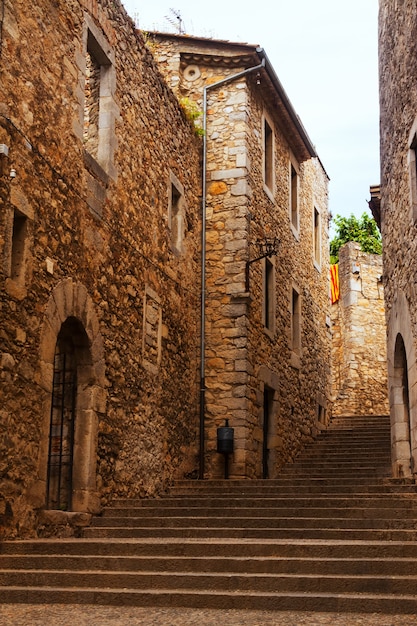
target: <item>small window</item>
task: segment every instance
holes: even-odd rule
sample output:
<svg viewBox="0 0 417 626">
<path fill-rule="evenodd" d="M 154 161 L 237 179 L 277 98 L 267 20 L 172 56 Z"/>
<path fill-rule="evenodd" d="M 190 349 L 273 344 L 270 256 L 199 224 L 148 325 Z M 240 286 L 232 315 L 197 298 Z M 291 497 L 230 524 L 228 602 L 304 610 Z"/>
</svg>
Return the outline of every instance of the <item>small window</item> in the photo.
<svg viewBox="0 0 417 626">
<path fill-rule="evenodd" d="M 173 251 L 177 253 L 183 253 L 183 244 L 185 233 L 185 208 L 184 191 L 183 187 L 175 175 L 171 173 L 169 187 L 169 192 L 168 223 L 171 235 L 171 243 Z"/>
<path fill-rule="evenodd" d="M 320 214 L 316 207 L 314 207 L 313 222 L 313 248 L 314 260 L 316 267 L 320 268 L 321 264 L 321 223 Z"/>
<path fill-rule="evenodd" d="M 271 460 L 270 441 L 269 441 L 271 432 L 273 425 L 273 413 L 274 391 L 265 385 L 264 391 L 263 404 L 263 429 L 262 464 L 262 475 L 263 479 L 267 479 L 271 477 Z"/>
<path fill-rule="evenodd" d="M 292 290 L 291 317 L 291 345 L 292 351 L 298 355 L 300 355 L 301 349 L 301 298 L 299 293 L 294 287 Z"/>
<path fill-rule="evenodd" d="M 318 403 L 317 406 L 317 421 L 321 424 L 326 425 L 327 421 L 327 413 L 326 409 L 322 404 Z"/>
<path fill-rule="evenodd" d="M 265 118 L 264 121 L 264 144 L 263 148 L 264 170 L 264 180 L 265 184 L 271 192 L 273 192 L 274 174 L 274 138 L 273 131 L 271 126 Z"/>
<path fill-rule="evenodd" d="M 84 122 L 84 134 L 83 136 L 85 149 L 98 161 L 99 135 L 99 120 L 100 98 L 100 82 L 101 66 L 89 49 L 87 49 L 86 58 L 85 91 Z"/>
<path fill-rule="evenodd" d="M 13 280 L 18 280 L 24 278 L 25 258 L 25 254 L 27 238 L 27 228 L 28 218 L 15 209 L 13 217 L 12 242 L 11 253 L 11 260 L 10 275 Z"/>
<path fill-rule="evenodd" d="M 263 310 L 264 326 L 268 331 L 274 332 L 275 324 L 275 267 L 273 261 L 268 258 L 265 259 L 264 274 L 264 287 Z"/>
<path fill-rule="evenodd" d="M 411 197 L 412 217 L 414 222 L 417 222 L 417 134 L 414 134 L 410 143 L 409 156 L 408 160 L 409 164 L 410 189 Z"/>
<path fill-rule="evenodd" d="M 149 371 L 156 374 L 161 360 L 162 336 L 162 305 L 160 297 L 150 287 L 146 286 L 143 303 L 143 366 Z"/>
<path fill-rule="evenodd" d="M 89 18 L 87 22 L 85 48 L 84 90 L 83 107 L 83 142 L 86 152 L 99 164 L 106 174 L 113 176 L 115 175 L 113 162 L 115 142 L 114 138 L 115 132 L 115 118 L 118 110 L 114 100 L 115 82 L 114 54 L 102 32 L 96 26 Z"/>
<path fill-rule="evenodd" d="M 295 231 L 299 232 L 299 210 L 298 187 L 299 183 L 298 178 L 298 174 L 296 169 L 292 163 L 290 165 L 290 213 L 291 223 Z"/>
</svg>

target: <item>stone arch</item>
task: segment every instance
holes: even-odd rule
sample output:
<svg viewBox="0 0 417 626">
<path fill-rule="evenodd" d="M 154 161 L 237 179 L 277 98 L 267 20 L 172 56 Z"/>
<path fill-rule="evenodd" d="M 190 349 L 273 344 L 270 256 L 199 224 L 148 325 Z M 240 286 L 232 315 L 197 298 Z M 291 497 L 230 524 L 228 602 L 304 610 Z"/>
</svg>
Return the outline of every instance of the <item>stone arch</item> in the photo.
<svg viewBox="0 0 417 626">
<path fill-rule="evenodd" d="M 387 353 L 388 361 L 389 398 L 391 423 L 392 470 L 394 477 L 411 476 L 415 473 L 417 466 L 417 371 L 415 343 L 412 331 L 411 319 L 407 300 L 403 292 L 398 292 L 396 299 L 390 312 Z"/>
<path fill-rule="evenodd" d="M 76 343 L 78 376 L 74 444 L 74 453 L 71 510 L 92 513 L 99 511 L 99 495 L 97 489 L 97 448 L 99 416 L 104 413 L 106 402 L 105 370 L 103 340 L 99 330 L 99 324 L 93 303 L 85 286 L 68 278 L 59 283 L 52 292 L 46 307 L 42 328 L 40 347 L 40 383 L 46 392 L 42 420 L 38 483 L 36 491 L 41 502 L 41 506 L 45 506 L 47 482 L 49 441 L 52 389 L 54 373 L 54 361 L 58 339 L 65 333 L 73 332 Z"/>
</svg>

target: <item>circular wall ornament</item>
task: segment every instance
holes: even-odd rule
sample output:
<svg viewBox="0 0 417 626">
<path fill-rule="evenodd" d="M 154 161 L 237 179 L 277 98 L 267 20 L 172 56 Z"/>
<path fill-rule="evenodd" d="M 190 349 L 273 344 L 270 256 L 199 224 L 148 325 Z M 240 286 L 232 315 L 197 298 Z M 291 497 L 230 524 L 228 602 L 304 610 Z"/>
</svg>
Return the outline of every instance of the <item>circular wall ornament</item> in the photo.
<svg viewBox="0 0 417 626">
<path fill-rule="evenodd" d="M 186 81 L 192 81 L 190 82 L 197 80 L 201 75 L 200 68 L 196 65 L 188 65 L 185 69 L 183 75 Z"/>
</svg>

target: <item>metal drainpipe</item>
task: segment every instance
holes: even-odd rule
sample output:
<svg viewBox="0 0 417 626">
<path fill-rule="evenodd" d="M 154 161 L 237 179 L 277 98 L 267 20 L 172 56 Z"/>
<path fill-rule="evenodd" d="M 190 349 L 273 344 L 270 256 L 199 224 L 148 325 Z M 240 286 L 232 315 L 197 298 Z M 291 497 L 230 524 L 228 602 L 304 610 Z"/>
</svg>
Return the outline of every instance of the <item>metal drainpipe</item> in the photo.
<svg viewBox="0 0 417 626">
<path fill-rule="evenodd" d="M 204 87 L 203 94 L 203 152 L 202 175 L 202 262 L 201 285 L 201 342 L 200 346 L 201 356 L 200 361 L 201 365 L 200 374 L 200 412 L 199 435 L 199 480 L 204 479 L 205 462 L 204 464 L 205 447 L 204 445 L 205 417 L 205 318 L 206 284 L 206 203 L 207 185 L 206 181 L 207 165 L 207 97 L 208 91 L 238 79 L 252 72 L 260 70 L 266 66 L 264 57 L 259 65 L 247 69 Z"/>
</svg>

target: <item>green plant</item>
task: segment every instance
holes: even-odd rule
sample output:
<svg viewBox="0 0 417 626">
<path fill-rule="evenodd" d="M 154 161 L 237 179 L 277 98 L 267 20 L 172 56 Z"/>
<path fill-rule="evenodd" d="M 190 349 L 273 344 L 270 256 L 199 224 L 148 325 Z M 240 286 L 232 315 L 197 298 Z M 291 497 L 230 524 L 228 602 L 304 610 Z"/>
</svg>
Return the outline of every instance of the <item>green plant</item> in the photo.
<svg viewBox="0 0 417 626">
<path fill-rule="evenodd" d="M 142 35 L 145 46 L 149 49 L 151 53 L 155 53 L 157 49 L 157 43 L 155 38 L 153 34 L 146 31 L 141 31 L 141 35 Z"/>
<path fill-rule="evenodd" d="M 364 213 L 359 219 L 352 214 L 349 218 L 338 215 L 333 219 L 336 226 L 336 232 L 335 236 L 330 243 L 330 261 L 333 265 L 338 262 L 339 250 L 345 243 L 352 241 L 359 243 L 363 252 L 377 254 L 382 254 L 382 243 L 381 236 L 376 223 L 374 219 Z"/>
<path fill-rule="evenodd" d="M 196 102 L 188 97 L 182 97 L 179 101 L 180 106 L 184 112 L 187 119 L 193 123 L 196 134 L 200 136 L 204 135 L 204 131 L 200 124 L 200 120 L 203 114 L 199 108 Z"/>
</svg>

